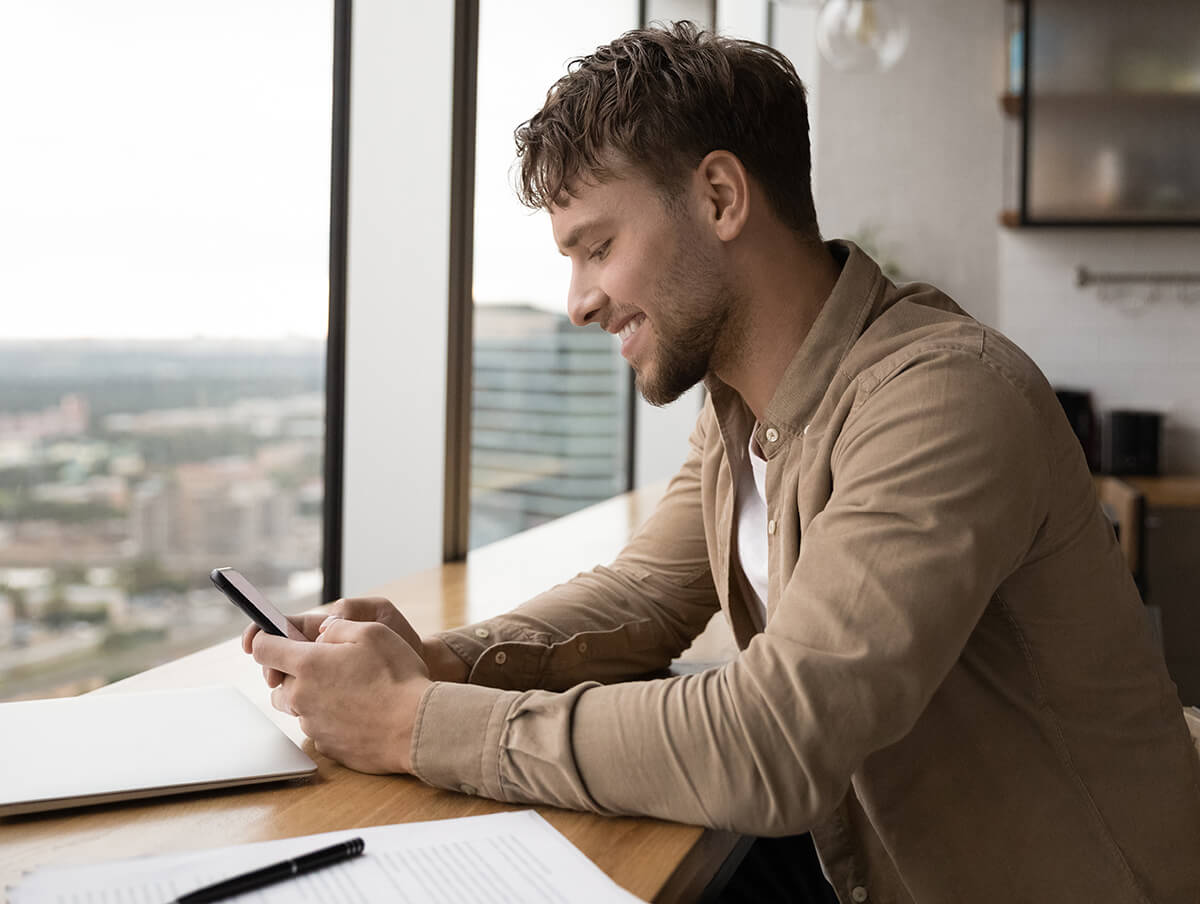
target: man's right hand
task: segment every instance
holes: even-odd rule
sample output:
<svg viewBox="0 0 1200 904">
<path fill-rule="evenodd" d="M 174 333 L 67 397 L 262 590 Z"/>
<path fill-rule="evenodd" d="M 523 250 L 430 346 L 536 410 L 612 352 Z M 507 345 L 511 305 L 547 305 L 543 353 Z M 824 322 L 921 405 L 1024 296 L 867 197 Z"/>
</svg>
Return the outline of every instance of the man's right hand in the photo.
<svg viewBox="0 0 1200 904">
<path fill-rule="evenodd" d="M 397 634 L 422 657 L 433 681 L 465 682 L 469 675 L 469 669 L 465 662 L 438 638 L 422 639 L 392 603 L 384 597 L 338 599 L 324 611 L 288 617 L 308 639 L 315 641 L 330 623 L 339 618 L 351 621 L 372 621 L 381 623 Z M 261 630 L 253 623 L 242 634 L 242 649 L 248 653 L 252 652 L 253 637 Z M 264 667 L 263 674 L 269 687 L 275 688 L 283 682 L 283 674 L 276 669 Z"/>
</svg>

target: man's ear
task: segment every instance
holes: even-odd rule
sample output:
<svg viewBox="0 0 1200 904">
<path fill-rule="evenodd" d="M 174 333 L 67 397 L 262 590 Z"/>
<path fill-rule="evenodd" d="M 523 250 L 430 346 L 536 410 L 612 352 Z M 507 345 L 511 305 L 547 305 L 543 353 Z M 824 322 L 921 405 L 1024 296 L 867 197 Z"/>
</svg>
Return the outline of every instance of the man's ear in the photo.
<svg viewBox="0 0 1200 904">
<path fill-rule="evenodd" d="M 723 241 L 730 241 L 738 237 L 745 226 L 749 213 L 750 189 L 749 178 L 744 166 L 735 154 L 718 149 L 709 153 L 700 163 L 696 171 L 701 187 L 708 221 L 717 238 Z"/>
</svg>

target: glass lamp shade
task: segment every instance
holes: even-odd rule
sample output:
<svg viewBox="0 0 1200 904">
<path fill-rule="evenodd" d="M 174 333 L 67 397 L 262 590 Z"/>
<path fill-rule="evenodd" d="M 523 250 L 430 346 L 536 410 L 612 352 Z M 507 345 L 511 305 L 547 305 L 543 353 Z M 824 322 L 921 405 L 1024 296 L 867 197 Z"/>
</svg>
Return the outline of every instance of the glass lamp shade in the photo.
<svg viewBox="0 0 1200 904">
<path fill-rule="evenodd" d="M 905 18 L 892 0 L 826 0 L 818 15 L 816 33 L 818 47 L 823 57 L 836 68 L 843 70 L 888 69 L 896 63 L 903 54 L 908 42 L 908 26 Z"/>
</svg>

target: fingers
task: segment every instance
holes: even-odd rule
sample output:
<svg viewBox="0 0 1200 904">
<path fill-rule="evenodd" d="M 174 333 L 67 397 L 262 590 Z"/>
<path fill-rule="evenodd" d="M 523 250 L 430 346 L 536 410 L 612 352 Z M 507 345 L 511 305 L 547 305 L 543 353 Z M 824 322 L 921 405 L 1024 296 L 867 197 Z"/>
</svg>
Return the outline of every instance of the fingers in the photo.
<svg viewBox="0 0 1200 904">
<path fill-rule="evenodd" d="M 245 653 L 251 653 L 253 639 L 256 633 L 260 631 L 259 627 L 255 624 L 251 622 L 244 630 L 241 636 L 242 648 Z"/>
<path fill-rule="evenodd" d="M 259 626 L 252 623 L 243 631 L 241 638 L 242 649 L 245 653 L 252 654 L 254 637 L 261 633 Z M 265 665 L 261 668 L 264 680 L 269 688 L 276 688 L 283 682 L 284 674 L 277 669 Z"/>
<path fill-rule="evenodd" d="M 371 621 L 356 621 L 337 616 L 329 616 L 323 624 L 318 640 L 325 643 L 355 643 L 362 642 L 366 635 L 372 630 L 377 630 L 378 623 Z"/>
<path fill-rule="evenodd" d="M 388 616 L 400 617 L 390 601 L 382 597 L 356 598 L 340 599 L 330 605 L 326 611 L 291 616 L 287 617 L 309 640 L 316 640 L 323 629 L 324 623 L 334 616 L 359 622 L 379 621 Z M 243 652 L 253 653 L 253 639 L 261 631 L 258 626 L 252 623 L 244 629 L 241 638 Z"/>
<path fill-rule="evenodd" d="M 322 631 L 318 639 L 321 643 L 378 643 L 387 644 L 399 635 L 382 623 L 371 621 L 355 621 L 331 615 L 322 626 Z M 406 638 L 400 637 L 406 647 L 413 648 Z M 419 650 L 414 651 L 419 655 Z"/>
<path fill-rule="evenodd" d="M 315 640 L 317 636 L 319 626 L 326 616 L 323 612 L 317 612 L 290 616 L 289 619 L 309 640 Z"/>
<path fill-rule="evenodd" d="M 345 598 L 337 600 L 329 607 L 328 614 L 355 621 L 377 621 L 389 610 L 394 608 L 388 600 L 382 597 L 367 597 L 365 598 Z"/>
<path fill-rule="evenodd" d="M 286 683 L 277 687 L 273 690 L 270 697 L 272 705 L 275 709 L 288 715 L 298 715 L 292 707 Z"/>
<path fill-rule="evenodd" d="M 324 633 L 330 625 L 339 620 L 342 620 L 343 616 L 331 614 L 327 616 L 321 623 L 318 628 L 317 635 L 317 640 L 328 639 L 323 637 Z"/>
<path fill-rule="evenodd" d="M 253 638 L 251 651 L 256 663 L 276 669 L 287 675 L 296 675 L 301 671 L 305 663 L 316 650 L 309 643 L 289 640 L 285 638 L 260 632 Z"/>
</svg>

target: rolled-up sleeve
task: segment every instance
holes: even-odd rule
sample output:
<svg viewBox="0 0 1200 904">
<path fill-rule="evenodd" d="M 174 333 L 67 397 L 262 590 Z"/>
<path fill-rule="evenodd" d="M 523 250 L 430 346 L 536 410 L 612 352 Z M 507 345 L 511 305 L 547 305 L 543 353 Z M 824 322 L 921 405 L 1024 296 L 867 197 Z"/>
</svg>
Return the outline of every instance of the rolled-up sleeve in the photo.
<svg viewBox="0 0 1200 904">
<path fill-rule="evenodd" d="M 864 759 L 908 733 L 957 659 L 998 586 L 1024 559 L 1043 519 L 1049 468 L 1038 415 L 1020 384 L 982 357 L 955 350 L 932 350 L 905 361 L 862 387 L 841 424 L 830 461 L 833 487 L 827 506 L 806 525 L 796 565 L 766 627 L 735 660 L 718 670 L 646 682 L 575 687 L 566 693 L 496 691 L 435 686 L 427 694 L 412 745 L 417 775 L 435 784 L 457 788 L 461 768 L 489 796 L 520 803 L 538 802 L 615 814 L 640 814 L 760 835 L 804 832 L 835 808 Z M 452 725 L 468 698 L 491 693 L 487 732 L 467 733 Z"/>
</svg>

